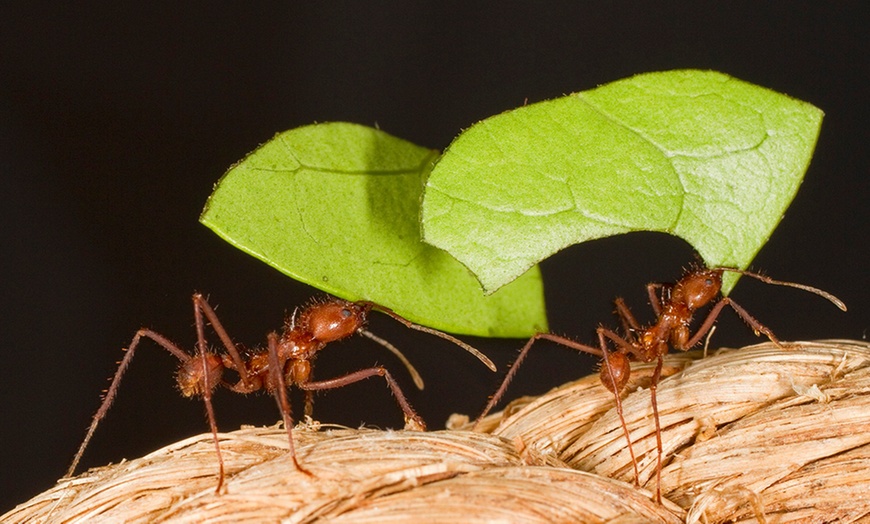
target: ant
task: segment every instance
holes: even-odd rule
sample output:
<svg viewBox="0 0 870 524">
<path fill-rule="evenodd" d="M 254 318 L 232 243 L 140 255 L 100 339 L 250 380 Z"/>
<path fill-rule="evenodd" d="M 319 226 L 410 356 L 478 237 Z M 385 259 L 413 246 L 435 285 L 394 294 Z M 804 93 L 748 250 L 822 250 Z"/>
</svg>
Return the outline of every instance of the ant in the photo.
<svg viewBox="0 0 870 524">
<path fill-rule="evenodd" d="M 293 423 L 286 387 L 294 385 L 305 391 L 305 416 L 312 416 L 314 391 L 338 388 L 375 376 L 384 377 L 404 415 L 406 429 L 425 430 L 425 423 L 410 405 L 397 383 L 385 367 L 379 366 L 363 369 L 334 379 L 313 381 L 313 362 L 318 352 L 331 342 L 339 341 L 358 333 L 380 344 L 395 354 L 404 363 L 418 388 L 423 390 L 423 382 L 416 370 L 395 346 L 365 329 L 368 313 L 373 309 L 383 312 L 409 328 L 432 334 L 450 341 L 474 355 L 495 372 L 495 366 L 487 357 L 471 346 L 446 333 L 410 322 L 387 308 L 368 301 L 351 302 L 332 297 L 314 301 L 286 317 L 281 334 L 272 331 L 267 337 L 267 348 L 252 351 L 245 360 L 218 318 L 213 308 L 201 294 L 195 293 L 192 297 L 197 335 L 195 354 L 191 355 L 162 335 L 146 328 L 139 329 L 133 338 L 94 417 L 65 477 L 72 476 L 100 421 L 105 417 L 117 394 L 120 382 L 132 359 L 136 349 L 143 338 L 151 339 L 181 361 L 176 376 L 178 387 L 184 397 L 201 396 L 204 402 L 219 464 L 219 478 L 216 492 L 220 493 L 224 480 L 224 463 L 221 455 L 216 420 L 211 400 L 214 389 L 219 385 L 235 392 L 245 394 L 265 389 L 275 397 L 288 435 L 290 456 L 296 469 L 310 476 L 310 472 L 300 465 L 296 456 L 292 431 Z M 227 353 L 222 355 L 211 353 L 206 346 L 205 329 L 206 319 L 220 339 Z M 237 373 L 240 379 L 235 384 L 223 380 L 223 372 L 227 370 Z"/>
<path fill-rule="evenodd" d="M 589 346 L 552 333 L 537 333 L 528 340 L 500 386 L 477 419 L 475 428 L 504 395 L 509 384 L 535 341 L 546 339 L 575 350 L 601 357 L 600 379 L 604 386 L 614 394 L 617 412 L 621 421 L 635 473 L 635 483 L 639 485 L 638 467 L 622 408 L 621 395 L 631 375 L 630 361 L 657 362 L 650 383 L 651 401 L 655 423 L 657 451 L 656 482 L 656 502 L 661 503 L 662 440 L 656 396 L 656 391 L 663 365 L 663 358 L 672 346 L 679 351 L 687 351 L 697 344 L 711 329 L 724 306 L 730 306 L 757 335 L 764 334 L 779 348 L 788 349 L 771 331 L 730 298 L 722 297 L 712 308 L 704 321 L 692 336 L 690 326 L 694 312 L 711 303 L 720 293 L 723 273 L 730 272 L 754 278 L 765 283 L 798 288 L 822 296 L 846 312 L 845 304 L 830 293 L 807 285 L 781 281 L 754 272 L 726 267 L 709 268 L 698 266 L 689 269 L 678 282 L 672 284 L 652 283 L 647 285 L 648 299 L 657 318 L 653 324 L 645 327 L 640 325 L 621 297 L 615 300 L 616 312 L 622 325 L 624 336 L 602 326 L 597 327 L 599 347 Z M 608 349 L 608 341 L 616 346 L 615 350 Z"/>
</svg>

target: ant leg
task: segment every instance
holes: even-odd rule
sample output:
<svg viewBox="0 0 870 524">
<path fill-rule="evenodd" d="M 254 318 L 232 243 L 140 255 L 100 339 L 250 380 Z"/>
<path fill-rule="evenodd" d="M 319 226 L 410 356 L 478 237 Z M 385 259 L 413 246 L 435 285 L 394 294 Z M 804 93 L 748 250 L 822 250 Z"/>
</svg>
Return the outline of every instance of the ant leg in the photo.
<svg viewBox="0 0 870 524">
<path fill-rule="evenodd" d="M 196 350 L 202 366 L 202 395 L 206 408 L 207 416 L 212 434 L 219 466 L 219 478 L 215 493 L 220 494 L 225 478 L 225 468 L 219 442 L 217 424 L 212 402 L 212 390 L 218 383 L 210 384 L 210 369 L 205 339 L 203 313 L 204 311 L 211 322 L 213 327 L 232 355 L 239 356 L 227 334 L 219 322 L 212 308 L 199 293 L 193 295 L 195 321 L 197 334 L 197 345 Z M 241 366 L 240 374 L 244 373 L 244 365 Z"/>
<path fill-rule="evenodd" d="M 313 418 L 314 396 L 314 390 L 304 390 L 304 416 L 309 418 Z M 309 381 L 313 376 L 314 370 L 312 365 L 309 369 L 308 375 Z"/>
<path fill-rule="evenodd" d="M 768 337 L 774 344 L 783 349 L 787 349 L 773 333 L 771 330 L 762 324 L 753 317 L 744 309 L 731 299 L 727 297 L 719 301 L 710 312 L 705 320 L 696 333 L 686 344 L 685 348 L 676 348 L 684 351 L 696 345 L 701 339 L 712 327 L 716 319 L 726 305 L 729 305 L 754 332 L 758 336 L 761 332 Z"/>
<path fill-rule="evenodd" d="M 625 421 L 622 404 L 620 382 L 624 388 L 624 380 L 620 380 L 620 376 L 615 370 L 616 363 L 611 361 L 611 353 L 608 351 L 605 337 L 609 337 L 609 334 L 616 335 L 611 331 L 600 326 L 597 331 L 603 359 L 602 378 L 604 370 L 606 369 L 611 383 L 614 387 L 611 391 L 613 392 L 617 411 L 628 447 L 635 475 L 635 484 L 639 487 L 639 473 L 637 460 L 633 450 L 633 444 Z M 603 385 L 608 389 L 606 384 Z"/>
<path fill-rule="evenodd" d="M 620 297 L 615 300 L 616 312 L 621 322 L 624 331 L 627 337 L 635 338 L 635 332 L 641 329 L 640 325 L 622 298 Z"/>
<path fill-rule="evenodd" d="M 765 326 L 753 317 L 743 308 L 731 299 L 726 297 L 722 301 L 727 303 L 741 318 L 746 323 L 751 327 L 756 334 L 762 333 L 768 337 L 771 341 L 779 347 L 785 349 L 785 347 L 773 333 L 770 329 Z"/>
<path fill-rule="evenodd" d="M 714 324 L 716 319 L 727 303 L 725 298 L 716 303 L 709 313 L 708 315 L 695 334 L 686 342 L 685 347 L 675 347 L 682 351 L 687 351 L 701 340 L 702 337 L 711 329 Z"/>
<path fill-rule="evenodd" d="M 293 436 L 293 423 L 290 402 L 287 393 L 282 366 L 280 365 L 277 352 L 277 340 L 278 336 L 274 331 L 267 336 L 268 344 L 269 370 L 272 381 L 275 386 L 274 394 L 279 407 L 288 437 L 289 445 L 289 454 L 294 465 L 297 470 L 309 476 L 314 476 L 311 472 L 301 466 L 297 460 Z"/>
<path fill-rule="evenodd" d="M 415 429 L 423 431 L 426 427 L 425 423 L 410 405 L 397 383 L 386 368 L 378 366 L 357 371 L 337 378 L 321 381 L 301 383 L 297 386 L 306 391 L 310 391 L 339 388 L 368 378 L 374 376 L 380 376 L 384 377 L 405 417 L 406 426 L 410 425 Z"/>
<path fill-rule="evenodd" d="M 637 360 L 644 361 L 651 361 L 645 357 L 645 355 L 639 352 L 637 348 L 627 340 L 611 330 L 600 326 L 597 331 L 602 335 L 608 338 L 626 353 L 633 355 Z"/>
<path fill-rule="evenodd" d="M 190 360 L 191 356 L 186 353 L 166 338 L 159 334 L 144 328 L 137 331 L 127 349 L 124 357 L 120 363 L 116 372 L 99 408 L 93 417 L 84 439 L 74 457 L 72 463 L 63 477 L 68 478 L 72 476 L 99 423 L 106 415 L 118 392 L 120 382 L 132 359 L 142 337 L 150 338 L 184 363 Z"/>
<path fill-rule="evenodd" d="M 220 339 L 232 359 L 235 369 L 239 374 L 243 384 L 250 389 L 251 384 L 246 367 L 242 358 L 235 345 L 225 329 L 219 320 L 214 310 L 203 296 L 199 293 L 195 293 L 193 297 L 195 317 L 200 318 L 202 313 L 206 316 L 213 329 Z"/>
<path fill-rule="evenodd" d="M 490 398 L 485 408 L 477 418 L 471 431 L 475 431 L 483 419 L 501 399 L 504 395 L 510 383 L 513 379 L 535 341 L 542 339 L 546 339 L 571 348 L 598 356 L 602 356 L 601 351 L 593 347 L 584 345 L 564 337 L 547 333 L 536 333 L 527 342 L 521 350 L 517 358 L 512 365 L 499 388 Z"/>
<path fill-rule="evenodd" d="M 651 401 L 655 423 L 656 433 L 657 456 L 656 479 L 656 502 L 661 505 L 661 477 L 662 465 L 663 447 L 661 433 L 661 427 L 657 402 L 657 387 L 663 366 L 663 358 L 659 355 L 657 362 L 651 381 L 650 386 Z"/>
<path fill-rule="evenodd" d="M 649 283 L 646 285 L 650 304 L 657 318 L 660 316 L 662 311 L 661 300 L 658 294 L 662 290 L 670 287 L 665 284 L 661 283 Z"/>
<path fill-rule="evenodd" d="M 223 486 L 225 475 L 225 468 L 220 447 L 216 418 L 211 399 L 212 395 L 212 391 L 216 384 L 210 384 L 209 379 L 209 372 L 203 373 L 203 398 L 206 408 L 207 416 L 213 439 L 215 446 L 215 450 L 219 465 L 219 478 L 215 493 L 220 494 Z M 208 363 L 207 354 L 200 346 L 200 358 L 203 369 L 208 369 Z"/>
<path fill-rule="evenodd" d="M 471 431 L 476 431 L 479 425 L 483 419 L 501 399 L 505 393 L 510 383 L 513 379 L 534 342 L 543 337 L 544 333 L 537 333 L 529 339 L 521 350 L 517 358 L 511 366 L 503 381 L 497 390 L 490 398 L 486 406 L 476 419 Z"/>
</svg>

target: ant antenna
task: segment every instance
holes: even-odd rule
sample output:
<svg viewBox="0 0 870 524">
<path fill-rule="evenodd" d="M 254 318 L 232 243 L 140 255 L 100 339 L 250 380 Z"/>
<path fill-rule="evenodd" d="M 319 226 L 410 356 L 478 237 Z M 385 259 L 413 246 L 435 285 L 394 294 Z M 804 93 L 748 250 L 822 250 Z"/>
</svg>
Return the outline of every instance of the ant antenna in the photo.
<svg viewBox="0 0 870 524">
<path fill-rule="evenodd" d="M 462 341 L 446 333 L 414 323 L 399 315 L 387 307 L 368 301 L 361 301 L 359 302 L 388 315 L 408 328 L 424 332 L 447 340 L 464 349 L 476 357 L 492 371 L 498 370 L 492 361 L 477 349 Z"/>
<path fill-rule="evenodd" d="M 358 329 L 358 333 L 381 345 L 394 354 L 405 366 L 412 378 L 416 387 L 420 390 L 424 390 L 424 383 L 422 378 L 418 372 L 408 359 L 406 358 L 398 348 L 388 341 L 365 329 Z"/>
<path fill-rule="evenodd" d="M 818 288 L 802 284 L 776 280 L 764 275 L 745 270 L 723 267 L 712 268 L 715 271 L 726 271 L 736 273 L 754 278 L 768 284 L 792 287 L 813 293 L 826 299 L 845 312 L 847 308 L 844 302 L 832 294 Z"/>
<path fill-rule="evenodd" d="M 714 325 L 710 328 L 710 329 L 705 339 L 705 342 L 703 350 L 703 358 L 707 358 L 709 344 L 712 337 L 718 326 Z"/>
</svg>

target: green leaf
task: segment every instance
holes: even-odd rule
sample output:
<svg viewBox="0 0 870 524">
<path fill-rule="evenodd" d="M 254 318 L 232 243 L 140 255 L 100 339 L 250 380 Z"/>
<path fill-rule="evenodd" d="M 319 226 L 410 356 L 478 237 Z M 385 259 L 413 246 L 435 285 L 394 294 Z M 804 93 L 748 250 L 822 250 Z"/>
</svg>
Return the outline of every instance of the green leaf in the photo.
<svg viewBox="0 0 870 524">
<path fill-rule="evenodd" d="M 294 278 L 347 300 L 369 300 L 390 308 L 411 321 L 447 331 L 481 336 L 524 337 L 547 328 L 540 272 L 536 269 L 493 295 L 485 296 L 473 274 L 448 254 L 421 242 L 419 230 L 419 206 L 423 185 L 437 152 L 414 145 L 375 129 L 349 123 L 331 123 L 308 126 L 281 133 L 249 155 L 225 174 L 206 204 L 200 221 L 232 244 Z"/>
<path fill-rule="evenodd" d="M 809 104 L 713 71 L 682 70 L 639 75 L 576 94 L 519 108 L 480 122 L 461 134 L 447 149 L 430 174 L 424 194 L 422 221 L 425 241 L 448 251 L 475 273 L 488 293 L 502 287 L 548 256 L 574 243 L 639 230 L 667 232 L 689 241 L 708 265 L 746 268 L 773 231 L 796 192 L 809 163 L 824 113 Z M 729 292 L 737 278 L 726 281 L 722 292 Z"/>
</svg>

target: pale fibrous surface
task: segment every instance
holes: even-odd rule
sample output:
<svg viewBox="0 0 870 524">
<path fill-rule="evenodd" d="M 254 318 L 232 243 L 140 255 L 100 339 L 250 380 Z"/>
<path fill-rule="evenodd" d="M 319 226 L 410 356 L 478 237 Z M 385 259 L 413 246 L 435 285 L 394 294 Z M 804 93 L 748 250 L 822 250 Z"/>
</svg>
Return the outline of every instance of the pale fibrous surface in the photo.
<svg viewBox="0 0 870 524">
<path fill-rule="evenodd" d="M 870 522 L 870 344 L 855 341 L 791 342 L 787 351 L 768 343 L 736 350 L 668 355 L 657 393 L 664 445 L 661 506 L 654 502 L 657 456 L 649 387 L 651 366 L 635 365 L 632 380 L 623 399 L 624 414 L 639 464 L 641 487 L 635 486 L 634 470 L 612 396 L 594 375 L 562 386 L 538 398 L 517 399 L 502 412 L 491 415 L 481 424 L 485 432 L 470 432 L 461 415 L 451 418 L 450 430 L 427 432 L 337 428 L 308 422 L 295 430 L 298 459 L 314 476 L 295 471 L 287 453 L 287 437 L 282 427 L 246 428 L 219 435 L 227 473 L 224 492 L 216 495 L 217 465 L 211 434 L 203 434 L 171 445 L 141 458 L 92 470 L 59 484 L 0 517 L 1 522 L 304 522 L 381 523 L 420 522 Z"/>
</svg>

